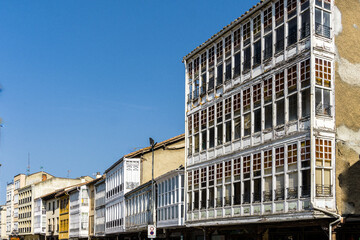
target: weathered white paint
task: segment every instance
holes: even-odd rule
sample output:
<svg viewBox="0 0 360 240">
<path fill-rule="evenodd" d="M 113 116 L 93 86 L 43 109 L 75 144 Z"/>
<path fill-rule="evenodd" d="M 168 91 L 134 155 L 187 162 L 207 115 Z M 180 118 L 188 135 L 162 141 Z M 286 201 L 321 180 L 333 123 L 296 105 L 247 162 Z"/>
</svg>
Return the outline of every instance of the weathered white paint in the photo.
<svg viewBox="0 0 360 240">
<path fill-rule="evenodd" d="M 343 27 L 342 26 L 342 18 L 340 10 L 335 6 L 334 7 L 334 15 L 333 13 L 334 19 L 334 33 L 335 35 L 339 35 L 342 31 Z"/>
<path fill-rule="evenodd" d="M 354 131 L 348 128 L 344 125 L 342 125 L 337 128 L 337 138 L 342 141 L 343 141 L 345 145 L 360 154 L 360 130 L 358 131 Z"/>
<path fill-rule="evenodd" d="M 352 85 L 360 86 L 360 80 L 359 76 L 360 68 L 360 64 L 354 64 L 348 61 L 347 59 L 339 57 L 337 60 L 338 62 L 338 72 L 342 80 Z"/>
</svg>

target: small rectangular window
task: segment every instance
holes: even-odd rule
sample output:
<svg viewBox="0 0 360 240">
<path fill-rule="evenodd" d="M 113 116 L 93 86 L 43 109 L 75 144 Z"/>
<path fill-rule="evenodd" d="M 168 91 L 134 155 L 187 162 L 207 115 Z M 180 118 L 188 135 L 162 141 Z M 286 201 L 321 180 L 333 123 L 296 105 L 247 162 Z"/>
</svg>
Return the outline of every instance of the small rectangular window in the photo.
<svg viewBox="0 0 360 240">
<path fill-rule="evenodd" d="M 259 107 L 261 104 L 261 83 L 254 85 L 253 88 L 253 102 L 254 108 Z"/>
<path fill-rule="evenodd" d="M 209 74 L 208 89 L 206 90 L 211 91 L 214 89 L 214 69 L 210 69 L 212 70 L 209 70 Z"/>
<path fill-rule="evenodd" d="M 301 87 L 303 88 L 309 86 L 310 86 L 310 59 L 309 59 L 302 62 L 301 61 L 300 68 L 300 73 Z"/>
<path fill-rule="evenodd" d="M 188 134 L 191 135 L 192 133 L 192 116 L 188 116 Z"/>
<path fill-rule="evenodd" d="M 208 52 L 209 58 L 209 67 L 212 66 L 213 66 L 214 62 L 214 47 L 211 47 Z"/>
<path fill-rule="evenodd" d="M 254 111 L 254 132 L 256 133 L 261 131 L 261 109 L 258 109 Z"/>
<path fill-rule="evenodd" d="M 221 101 L 216 104 L 216 109 L 217 123 L 218 123 L 222 122 L 223 118 L 223 102 Z"/>
<path fill-rule="evenodd" d="M 257 34 L 259 34 L 261 30 L 261 15 L 256 16 L 253 20 L 253 33 L 255 39 L 257 36 Z"/>
<path fill-rule="evenodd" d="M 269 7 L 265 9 L 263 13 L 264 15 L 264 31 L 266 32 L 272 29 L 272 6 L 269 6 Z"/>
<path fill-rule="evenodd" d="M 246 23 L 243 26 L 243 37 L 244 45 L 248 44 L 250 41 L 249 42 L 250 36 L 250 21 Z"/>
<path fill-rule="evenodd" d="M 199 112 L 198 112 L 194 114 L 194 131 L 195 133 L 199 131 Z"/>
<path fill-rule="evenodd" d="M 293 144 L 289 144 L 288 147 L 288 151 L 287 153 L 288 157 L 288 165 L 293 164 L 297 162 L 297 143 Z"/>
<path fill-rule="evenodd" d="M 215 131 L 214 127 L 213 127 L 209 129 L 209 148 L 213 148 L 215 144 Z"/>
<path fill-rule="evenodd" d="M 253 44 L 254 46 L 254 50 L 253 65 L 256 66 L 260 65 L 261 63 L 261 41 L 258 41 Z"/>
<path fill-rule="evenodd" d="M 281 72 L 276 74 L 275 77 L 275 89 L 276 97 L 278 98 L 283 96 L 284 94 L 284 71 Z"/>
<path fill-rule="evenodd" d="M 244 136 L 249 136 L 251 133 L 251 113 L 248 113 L 244 115 Z"/>
<path fill-rule="evenodd" d="M 297 26 L 297 19 L 296 17 L 294 18 L 288 22 L 288 46 L 289 46 L 296 43 L 297 41 L 297 31 L 298 33 Z"/>
<path fill-rule="evenodd" d="M 250 162 L 251 158 L 250 156 L 246 156 L 244 157 L 243 158 L 243 168 L 244 178 L 248 178 L 250 177 L 246 175 L 246 176 L 244 175 L 250 173 L 250 165 L 251 167 Z"/>
<path fill-rule="evenodd" d="M 272 101 L 272 78 L 271 78 L 264 80 L 264 102 L 267 103 Z"/>
<path fill-rule="evenodd" d="M 273 51 L 273 44 L 272 33 L 271 33 L 265 36 L 265 43 L 264 56 L 264 60 L 266 60 L 272 57 Z"/>
<path fill-rule="evenodd" d="M 223 84 L 223 64 L 221 64 L 217 66 L 217 82 L 216 86 L 219 86 Z"/>
<path fill-rule="evenodd" d="M 282 0 L 280 0 L 275 3 L 275 19 L 278 25 L 278 22 L 282 22 L 283 21 L 284 13 L 284 1 Z"/>
<path fill-rule="evenodd" d="M 223 55 L 223 47 L 222 43 L 223 45 L 222 41 L 221 41 L 216 44 L 216 49 L 217 53 L 216 51 L 217 60 L 218 62 L 222 61 Z"/>
<path fill-rule="evenodd" d="M 284 165 L 284 147 L 280 147 L 275 149 L 275 163 L 276 167 L 280 167 Z"/>
<path fill-rule="evenodd" d="M 222 124 L 218 124 L 217 127 L 217 146 L 222 145 L 223 143 L 223 124 L 221 123 Z"/>
<path fill-rule="evenodd" d="M 203 73 L 206 69 L 207 57 L 207 55 L 206 57 L 207 53 L 205 52 L 201 54 L 201 67 Z"/>
<path fill-rule="evenodd" d="M 225 55 L 228 56 L 229 56 L 230 53 L 231 55 L 231 35 L 230 35 L 226 37 L 225 38 Z"/>
<path fill-rule="evenodd" d="M 207 109 L 205 109 L 201 111 L 201 129 L 205 129 L 207 126 Z"/>
<path fill-rule="evenodd" d="M 233 103 L 234 111 L 234 115 L 236 116 L 240 115 L 241 105 L 241 98 L 240 93 L 236 94 L 235 93 Z"/>
<path fill-rule="evenodd" d="M 244 49 L 244 56 L 243 71 L 247 71 L 250 70 L 251 66 L 251 47 L 246 47 L 248 48 Z"/>
<path fill-rule="evenodd" d="M 241 67 L 241 60 L 240 51 L 239 53 L 235 54 L 234 58 L 234 62 L 235 66 L 234 67 L 234 78 L 239 76 L 240 75 Z"/>
<path fill-rule="evenodd" d="M 265 129 L 269 129 L 273 127 L 272 124 L 272 104 L 265 106 Z"/>
<path fill-rule="evenodd" d="M 241 39 L 241 30 L 240 28 L 235 31 L 234 32 L 234 48 L 236 52 L 240 47 Z"/>
<path fill-rule="evenodd" d="M 311 11 L 307 10 L 301 14 L 301 39 L 303 39 L 309 36 L 310 34 L 310 12 Z"/>
<path fill-rule="evenodd" d="M 226 133 L 225 140 L 226 142 L 230 142 L 231 140 L 232 133 L 231 126 L 231 121 L 229 121 L 225 123 L 225 129 L 226 127 L 225 132 L 226 130 L 225 135 Z"/>
<path fill-rule="evenodd" d="M 279 27 L 276 30 L 276 40 L 275 49 L 275 53 L 278 53 L 284 50 L 284 27 L 283 25 Z"/>
<path fill-rule="evenodd" d="M 310 167 L 311 154 L 310 141 L 311 140 L 306 140 L 301 142 L 301 164 L 302 168 L 306 167 Z"/>
<path fill-rule="evenodd" d="M 240 139 L 241 137 L 241 118 L 239 117 L 237 118 L 235 118 L 234 123 L 234 139 Z"/>
<path fill-rule="evenodd" d="M 202 147 L 201 145 L 202 150 L 206 150 L 207 148 L 207 132 L 206 130 L 202 132 L 202 137 L 201 135 L 202 139 L 202 145 L 201 143 Z"/>
<path fill-rule="evenodd" d="M 297 65 L 291 66 L 293 67 L 288 68 L 287 73 L 288 92 L 289 93 L 296 91 L 297 87 Z"/>
<path fill-rule="evenodd" d="M 302 118 L 309 117 L 310 115 L 310 88 L 308 88 L 301 92 L 302 98 Z"/>
<path fill-rule="evenodd" d="M 270 149 L 271 150 L 264 151 L 264 167 L 265 171 L 267 169 L 271 169 L 272 167 L 272 150 Z"/>
<path fill-rule="evenodd" d="M 209 118 L 208 116 L 209 122 L 209 126 L 213 126 L 214 124 L 215 113 L 214 112 L 215 108 L 214 104 L 213 106 L 210 106 L 209 109 Z"/>
<path fill-rule="evenodd" d="M 225 81 L 227 81 L 231 80 L 232 70 L 232 68 L 231 59 L 227 61 L 226 64 L 226 70 L 225 77 Z"/>
<path fill-rule="evenodd" d="M 260 176 L 261 170 L 261 153 L 255 153 L 257 154 L 253 154 L 253 170 L 254 176 Z"/>
<path fill-rule="evenodd" d="M 332 80 L 331 62 L 317 58 L 315 58 L 315 75 L 316 85 L 327 87 L 331 88 L 331 78 Z"/>
<path fill-rule="evenodd" d="M 250 93 L 250 88 L 243 90 L 243 111 L 245 112 L 249 110 L 250 110 L 250 100 L 251 102 Z"/>
<path fill-rule="evenodd" d="M 192 73 L 193 67 L 192 63 L 191 61 L 188 65 L 188 75 L 189 79 L 192 79 L 192 77 L 193 71 Z"/>
<path fill-rule="evenodd" d="M 196 134 L 194 137 L 194 152 L 197 153 L 199 152 L 199 134 Z"/>
<path fill-rule="evenodd" d="M 198 56 L 194 61 L 194 66 L 195 76 L 196 78 L 196 75 L 199 71 L 199 62 L 200 60 Z"/>
</svg>

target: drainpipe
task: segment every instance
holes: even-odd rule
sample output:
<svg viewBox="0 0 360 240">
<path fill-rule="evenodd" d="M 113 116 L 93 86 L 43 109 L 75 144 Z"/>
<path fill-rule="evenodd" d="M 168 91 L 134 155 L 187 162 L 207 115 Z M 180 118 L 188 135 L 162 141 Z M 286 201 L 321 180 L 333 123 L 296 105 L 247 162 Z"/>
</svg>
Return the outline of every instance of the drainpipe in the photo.
<svg viewBox="0 0 360 240">
<path fill-rule="evenodd" d="M 343 218 L 339 214 L 331 212 L 325 209 L 316 207 L 316 205 L 315 207 L 312 201 L 311 204 L 314 210 L 315 210 L 325 213 L 325 214 L 333 216 L 337 218 L 337 219 L 329 224 L 329 240 L 332 240 L 332 226 L 338 223 L 343 221 Z"/>
</svg>

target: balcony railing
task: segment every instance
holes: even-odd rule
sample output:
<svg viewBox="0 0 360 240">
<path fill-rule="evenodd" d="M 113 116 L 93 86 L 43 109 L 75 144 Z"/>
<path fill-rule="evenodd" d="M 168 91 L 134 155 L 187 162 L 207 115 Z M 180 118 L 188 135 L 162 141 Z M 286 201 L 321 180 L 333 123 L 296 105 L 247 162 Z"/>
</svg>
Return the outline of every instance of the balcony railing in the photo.
<svg viewBox="0 0 360 240">
<path fill-rule="evenodd" d="M 308 24 L 303 25 L 303 26 L 300 30 L 301 39 L 303 39 L 309 36 L 310 34 L 310 24 L 306 23 Z"/>
<path fill-rule="evenodd" d="M 263 195 L 264 202 L 268 202 L 272 201 L 272 191 L 265 191 L 264 190 Z"/>
<path fill-rule="evenodd" d="M 301 186 L 301 197 L 303 198 L 310 197 L 310 185 L 303 185 L 305 186 Z"/>
<path fill-rule="evenodd" d="M 282 188 L 280 189 L 276 189 L 274 190 L 275 200 L 284 200 L 284 189 Z"/>
<path fill-rule="evenodd" d="M 275 53 L 278 53 L 284 50 L 284 39 L 279 39 L 275 44 Z"/>
<path fill-rule="evenodd" d="M 327 38 L 330 38 L 331 28 L 328 26 L 323 25 L 319 23 L 315 23 L 315 30 L 316 34 Z"/>
<path fill-rule="evenodd" d="M 332 196 L 332 185 L 324 185 L 316 184 L 316 196 Z"/>
<path fill-rule="evenodd" d="M 293 188 L 287 188 L 287 199 L 294 199 L 298 198 L 298 192 L 297 187 Z"/>
</svg>

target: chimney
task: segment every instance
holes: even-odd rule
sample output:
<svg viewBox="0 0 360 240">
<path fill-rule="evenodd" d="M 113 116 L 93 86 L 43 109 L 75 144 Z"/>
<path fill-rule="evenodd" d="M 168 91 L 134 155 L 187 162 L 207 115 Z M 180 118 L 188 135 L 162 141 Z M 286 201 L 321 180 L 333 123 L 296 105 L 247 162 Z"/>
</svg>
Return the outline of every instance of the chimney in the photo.
<svg viewBox="0 0 360 240">
<path fill-rule="evenodd" d="M 97 171 L 96 175 L 96 179 L 100 178 L 102 176 L 99 171 L 98 173 Z"/>
</svg>

